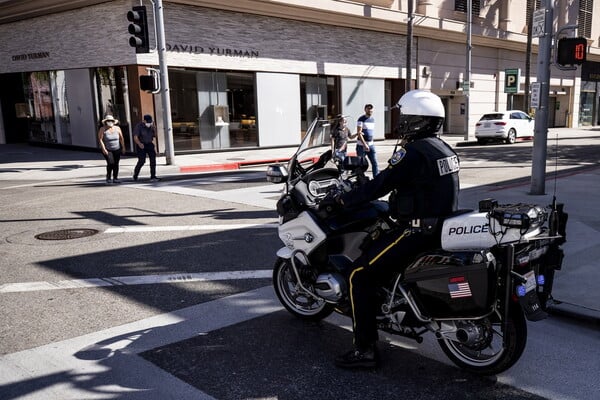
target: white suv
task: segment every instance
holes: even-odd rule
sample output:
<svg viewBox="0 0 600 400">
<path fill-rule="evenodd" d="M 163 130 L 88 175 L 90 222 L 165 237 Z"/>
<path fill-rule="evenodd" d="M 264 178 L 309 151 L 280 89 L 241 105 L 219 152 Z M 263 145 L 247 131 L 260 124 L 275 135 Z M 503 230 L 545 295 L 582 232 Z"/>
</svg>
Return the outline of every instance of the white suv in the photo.
<svg viewBox="0 0 600 400">
<path fill-rule="evenodd" d="M 490 140 L 502 140 L 509 144 L 515 143 L 518 138 L 532 138 L 534 134 L 534 120 L 524 112 L 517 110 L 507 110 L 509 111 L 492 112 L 483 115 L 480 120 L 476 123 L 475 136 L 478 142 L 482 144 Z"/>
</svg>

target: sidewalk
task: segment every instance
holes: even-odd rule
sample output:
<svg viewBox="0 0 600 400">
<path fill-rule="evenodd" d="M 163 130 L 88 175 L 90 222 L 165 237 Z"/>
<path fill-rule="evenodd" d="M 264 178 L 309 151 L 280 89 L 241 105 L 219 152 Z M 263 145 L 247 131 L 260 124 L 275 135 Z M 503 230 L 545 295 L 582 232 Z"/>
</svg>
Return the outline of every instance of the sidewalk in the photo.
<svg viewBox="0 0 600 400">
<path fill-rule="evenodd" d="M 551 306 L 553 312 L 600 322 L 600 233 L 600 173 L 600 166 L 596 165 L 567 174 L 560 175 L 556 183 L 558 201 L 565 204 L 565 209 L 569 214 L 563 269 L 556 273 L 553 293 L 556 303 Z M 0 181 L 53 181 L 69 179 L 92 179 L 103 182 L 105 173 L 105 162 L 100 153 L 46 148 L 26 145 L 0 145 Z M 183 155 L 176 155 L 174 165 L 166 165 L 165 157 L 157 157 L 157 174 L 161 177 L 174 180 L 189 173 L 225 171 L 251 167 L 263 168 L 267 164 L 286 161 L 295 152 L 295 147 L 273 149 L 258 149 Z M 502 203 L 521 202 L 547 205 L 552 202 L 552 194 L 533 197 L 527 194 L 528 186 L 524 184 L 501 187 L 479 186 L 461 189 L 461 204 L 477 204 L 477 200 L 490 197 L 499 199 Z M 121 176 L 125 181 L 131 178 L 137 159 L 132 156 L 125 156 L 121 161 Z M 378 151 L 381 156 L 391 154 L 396 140 L 377 142 Z M 442 137 L 455 147 L 472 144 L 464 142 L 462 135 L 449 135 Z M 148 168 L 147 163 L 142 170 L 141 179 L 147 178 Z M 547 182 L 546 187 L 553 187 L 554 183 Z"/>
</svg>

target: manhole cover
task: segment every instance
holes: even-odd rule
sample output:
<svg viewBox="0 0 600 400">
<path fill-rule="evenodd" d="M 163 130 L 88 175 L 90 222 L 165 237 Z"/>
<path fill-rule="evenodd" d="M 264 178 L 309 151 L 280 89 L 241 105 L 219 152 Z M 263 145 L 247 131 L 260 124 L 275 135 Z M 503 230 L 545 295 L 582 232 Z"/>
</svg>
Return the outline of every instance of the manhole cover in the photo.
<svg viewBox="0 0 600 400">
<path fill-rule="evenodd" d="M 76 239 L 91 236 L 97 234 L 99 231 L 95 229 L 64 229 L 60 230 L 42 233 L 34 236 L 36 239 L 43 240 L 63 240 Z"/>
</svg>

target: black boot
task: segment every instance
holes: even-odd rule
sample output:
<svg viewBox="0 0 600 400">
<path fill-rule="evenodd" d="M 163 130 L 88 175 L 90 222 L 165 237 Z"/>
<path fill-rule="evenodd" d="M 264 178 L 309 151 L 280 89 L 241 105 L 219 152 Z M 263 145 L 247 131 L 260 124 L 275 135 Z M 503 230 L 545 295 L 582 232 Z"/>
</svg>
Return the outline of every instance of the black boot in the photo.
<svg viewBox="0 0 600 400">
<path fill-rule="evenodd" d="M 377 348 L 375 345 L 371 345 L 363 349 L 356 348 L 336 358 L 335 361 L 336 366 L 343 368 L 375 368 L 379 366 L 379 356 Z"/>
</svg>

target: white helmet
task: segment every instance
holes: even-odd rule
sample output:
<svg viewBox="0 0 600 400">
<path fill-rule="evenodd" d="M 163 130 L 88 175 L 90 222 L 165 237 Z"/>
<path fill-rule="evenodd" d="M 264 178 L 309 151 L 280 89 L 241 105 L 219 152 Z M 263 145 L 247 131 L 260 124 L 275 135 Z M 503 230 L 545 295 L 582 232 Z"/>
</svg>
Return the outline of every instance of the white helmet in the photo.
<svg viewBox="0 0 600 400">
<path fill-rule="evenodd" d="M 435 134 L 441 127 L 445 118 L 445 111 L 441 99 L 436 95 L 428 91 L 422 90 L 411 90 L 403 95 L 398 102 L 397 105 L 400 111 L 399 126 L 399 130 L 401 135 L 406 138 L 413 135 L 422 134 L 426 136 Z"/>
</svg>

